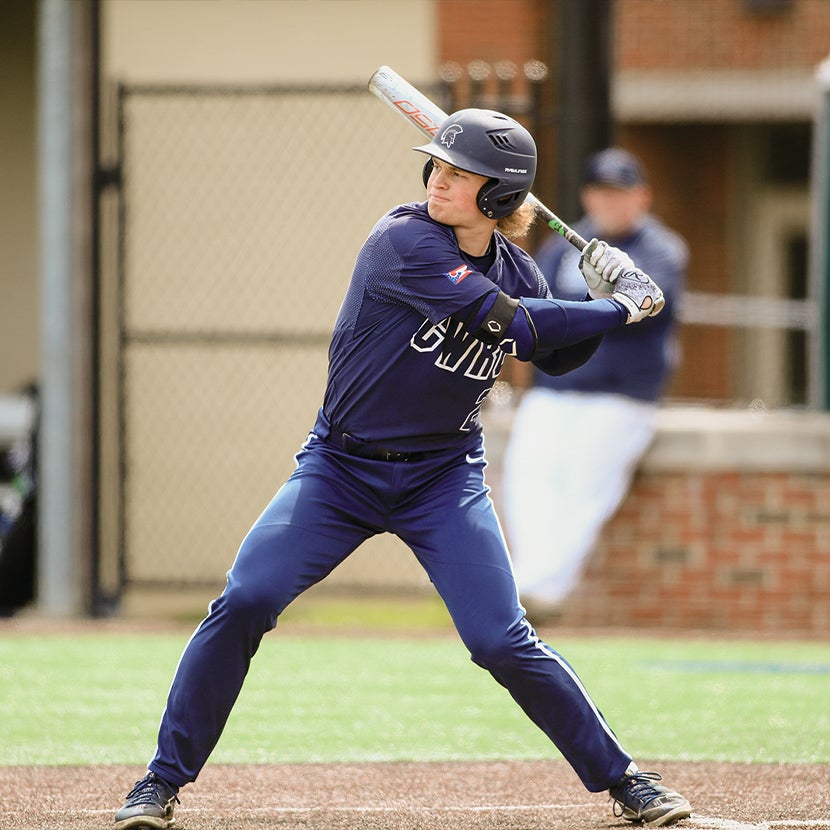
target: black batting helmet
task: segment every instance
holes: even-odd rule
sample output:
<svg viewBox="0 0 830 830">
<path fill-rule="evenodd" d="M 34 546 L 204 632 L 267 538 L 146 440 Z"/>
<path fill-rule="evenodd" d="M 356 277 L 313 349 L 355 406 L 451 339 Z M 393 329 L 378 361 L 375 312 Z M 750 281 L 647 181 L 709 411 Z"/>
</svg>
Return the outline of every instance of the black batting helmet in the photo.
<svg viewBox="0 0 830 830">
<path fill-rule="evenodd" d="M 479 191 L 477 199 L 478 207 L 486 217 L 498 219 L 511 214 L 523 203 L 533 184 L 536 168 L 536 145 L 530 133 L 514 119 L 495 111 L 473 108 L 456 111 L 444 121 L 429 144 L 412 148 L 431 157 L 424 169 L 424 181 L 428 179 L 432 166 L 432 157 L 463 170 L 490 178 Z"/>
</svg>

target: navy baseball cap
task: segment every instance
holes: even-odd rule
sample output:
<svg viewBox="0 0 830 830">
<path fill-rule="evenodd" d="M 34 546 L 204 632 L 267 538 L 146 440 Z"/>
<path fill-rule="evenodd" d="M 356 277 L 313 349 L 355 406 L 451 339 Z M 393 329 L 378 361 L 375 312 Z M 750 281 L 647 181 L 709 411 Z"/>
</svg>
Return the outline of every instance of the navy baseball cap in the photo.
<svg viewBox="0 0 830 830">
<path fill-rule="evenodd" d="M 627 151 L 617 148 L 609 148 L 596 153 L 589 158 L 584 169 L 583 180 L 583 185 L 603 185 L 623 189 L 628 189 L 647 182 L 644 170 L 638 159 Z"/>
</svg>

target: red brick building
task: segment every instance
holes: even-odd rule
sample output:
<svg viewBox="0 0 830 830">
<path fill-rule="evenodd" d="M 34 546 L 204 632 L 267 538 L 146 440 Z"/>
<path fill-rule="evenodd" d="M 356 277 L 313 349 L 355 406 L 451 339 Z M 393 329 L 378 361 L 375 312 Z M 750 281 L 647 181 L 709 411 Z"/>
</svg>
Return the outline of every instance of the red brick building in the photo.
<svg viewBox="0 0 830 830">
<path fill-rule="evenodd" d="M 683 336 L 684 362 L 670 393 L 676 399 L 739 403 L 761 402 L 770 409 L 812 402 L 807 357 L 816 344 L 813 330 L 798 319 L 762 328 L 739 300 L 745 296 L 774 300 L 753 308 L 777 319 L 785 313 L 775 300 L 797 300 L 808 314 L 815 300 L 807 275 L 812 125 L 817 97 L 815 70 L 830 53 L 830 4 L 822 0 L 612 0 L 568 4 L 567 0 L 441 0 L 439 6 L 440 58 L 466 67 L 476 59 L 492 66 L 507 59 L 520 66 L 533 59 L 544 61 L 550 73 L 543 102 L 548 114 L 538 133 L 543 150 L 535 192 L 555 210 L 566 203 L 557 144 L 573 113 L 563 110 L 564 91 L 584 65 L 603 58 L 603 27 L 607 25 L 610 56 L 608 63 L 611 139 L 643 157 L 655 188 L 655 211 L 688 239 L 691 251 L 687 320 Z M 572 36 L 565 14 L 577 8 L 590 16 L 583 24 L 582 60 L 562 69 L 563 38 Z M 712 316 L 712 295 L 735 295 L 735 300 L 715 304 L 717 315 Z"/>
<path fill-rule="evenodd" d="M 813 125 L 819 96 L 815 69 L 830 55 L 830 4 L 822 0 L 593 0 L 578 3 L 513 0 L 441 0 L 441 59 L 458 63 L 542 60 L 551 71 L 543 99 L 548 116 L 539 130 L 542 159 L 534 191 L 558 213 L 567 201 L 558 155 L 569 118 L 590 116 L 590 106 L 574 114 L 567 109 L 567 85 L 584 83 L 581 65 L 562 61 L 563 38 L 574 35 L 565 12 L 607 13 L 609 109 L 612 140 L 643 157 L 655 189 L 655 211 L 688 239 L 691 253 L 682 367 L 669 394 L 673 405 L 664 410 L 657 441 L 639 470 L 627 500 L 605 530 L 578 589 L 563 609 L 563 625 L 826 635 L 830 621 L 828 426 L 825 416 L 782 411 L 813 403 L 808 364 L 817 331 L 797 318 L 814 314 L 818 303 L 808 270 L 810 230 Z M 583 21 L 582 61 L 593 60 L 592 20 Z M 603 22 L 596 16 L 596 49 L 602 48 Z M 684 401 L 716 404 L 707 408 L 676 406 Z M 488 434 L 494 444 L 498 420 Z"/>
</svg>

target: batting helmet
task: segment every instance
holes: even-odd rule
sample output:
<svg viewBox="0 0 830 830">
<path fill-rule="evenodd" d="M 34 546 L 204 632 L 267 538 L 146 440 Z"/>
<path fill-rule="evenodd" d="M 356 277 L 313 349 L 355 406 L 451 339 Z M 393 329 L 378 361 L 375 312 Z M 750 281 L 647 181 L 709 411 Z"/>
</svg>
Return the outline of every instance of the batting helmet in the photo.
<svg viewBox="0 0 830 830">
<path fill-rule="evenodd" d="M 432 169 L 432 158 L 436 158 L 457 168 L 487 177 L 489 181 L 480 188 L 477 198 L 477 204 L 482 213 L 489 218 L 499 219 L 512 213 L 522 204 L 533 184 L 536 168 L 536 145 L 530 133 L 514 119 L 496 111 L 469 108 L 455 112 L 444 121 L 429 144 L 412 148 L 431 157 L 424 169 L 425 184 Z"/>
</svg>

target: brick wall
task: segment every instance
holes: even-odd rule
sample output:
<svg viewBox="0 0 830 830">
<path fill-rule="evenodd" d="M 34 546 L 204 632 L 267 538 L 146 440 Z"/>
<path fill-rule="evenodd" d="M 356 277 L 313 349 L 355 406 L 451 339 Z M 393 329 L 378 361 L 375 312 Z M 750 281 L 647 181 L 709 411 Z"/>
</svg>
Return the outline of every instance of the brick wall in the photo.
<svg viewBox="0 0 830 830">
<path fill-rule="evenodd" d="M 578 625 L 663 627 L 741 632 L 830 633 L 830 474 L 726 471 L 688 473 L 641 470 L 626 501 L 606 529 L 579 588 L 566 607 L 563 623 Z"/>
<path fill-rule="evenodd" d="M 636 69 L 663 71 L 694 69 L 811 69 L 828 55 L 827 26 L 829 12 L 827 0 L 795 0 L 774 12 L 752 11 L 744 0 L 614 0 L 614 59 L 617 70 Z M 437 6 L 438 62 L 452 60 L 463 64 L 478 59 L 493 62 L 507 58 L 520 64 L 529 59 L 546 59 L 555 44 L 562 0 L 440 0 Z"/>
<path fill-rule="evenodd" d="M 520 66 L 527 60 L 544 58 L 549 34 L 551 7 L 543 0 L 478 0 L 474 4 L 468 0 L 440 0 L 437 9 L 438 62 L 453 61 L 464 65 L 474 60 L 483 60 L 492 63 L 503 60 L 511 60 Z"/>
<path fill-rule="evenodd" d="M 827 55 L 827 23 L 829 10 L 827 0 L 798 0 L 782 6 L 779 11 L 768 12 L 752 11 L 744 0 L 615 0 L 616 40 L 616 64 L 619 69 L 651 69 L 662 71 L 694 68 L 741 69 L 813 67 Z"/>
<path fill-rule="evenodd" d="M 660 408 L 656 440 L 643 460 L 622 506 L 604 529 L 577 588 L 562 607 L 561 625 L 574 628 L 621 627 L 661 631 L 692 630 L 705 632 L 830 637 L 830 415 L 787 412 L 755 412 L 693 406 Z M 501 463 L 513 420 L 510 408 L 490 409 L 483 415 L 490 467 L 487 474 L 498 510 L 502 507 Z"/>
</svg>

